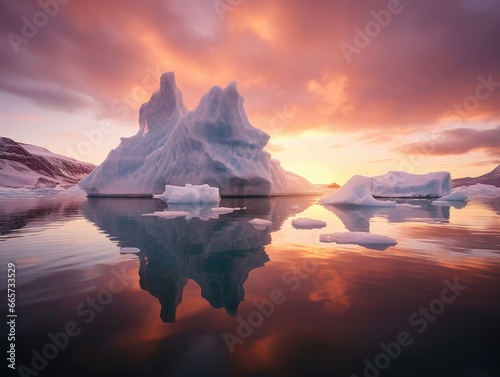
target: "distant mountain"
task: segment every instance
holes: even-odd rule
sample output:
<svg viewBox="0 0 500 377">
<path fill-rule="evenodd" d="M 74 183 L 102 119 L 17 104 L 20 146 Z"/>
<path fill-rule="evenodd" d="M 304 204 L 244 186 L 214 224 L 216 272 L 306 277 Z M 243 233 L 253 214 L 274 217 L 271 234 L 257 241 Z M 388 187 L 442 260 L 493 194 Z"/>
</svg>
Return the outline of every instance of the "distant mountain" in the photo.
<svg viewBox="0 0 500 377">
<path fill-rule="evenodd" d="M 61 155 L 53 153 L 44 148 L 30 144 L 18 143 L 11 139 L 0 136 L 0 187 L 20 188 L 21 187 L 31 187 L 35 188 L 42 187 L 52 188 L 59 185 L 62 187 L 69 187 L 74 185 L 84 177 L 94 170 L 96 166 L 92 164 L 80 161 Z"/>
<path fill-rule="evenodd" d="M 493 185 L 500 188 L 500 164 L 495 169 L 490 172 L 478 177 L 472 178 L 471 177 L 455 179 L 453 181 L 453 187 L 470 186 L 479 183 L 484 184 Z"/>
</svg>

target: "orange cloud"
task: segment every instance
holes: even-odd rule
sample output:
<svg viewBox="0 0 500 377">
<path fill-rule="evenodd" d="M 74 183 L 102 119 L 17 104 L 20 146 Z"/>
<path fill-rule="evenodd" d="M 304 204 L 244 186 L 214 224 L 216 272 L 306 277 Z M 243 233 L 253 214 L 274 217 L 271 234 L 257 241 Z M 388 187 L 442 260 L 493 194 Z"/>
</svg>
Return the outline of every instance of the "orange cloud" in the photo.
<svg viewBox="0 0 500 377">
<path fill-rule="evenodd" d="M 155 0 L 147 2 L 105 0 L 98 2 L 72 2 L 60 7 L 58 14 L 15 52 L 8 37 L 0 41 L 0 95 L 14 95 L 43 107 L 71 113 L 89 113 L 98 118 L 116 118 L 136 128 L 138 107 L 151 95 L 159 71 L 175 71 L 178 84 L 190 109 L 196 106 L 201 96 L 213 85 L 225 85 L 235 79 L 246 101 L 245 107 L 251 121 L 258 127 L 275 132 L 276 114 L 292 108 L 293 112 L 277 135 L 291 138 L 308 132 L 364 133 L 381 132 L 404 135 L 426 128 L 443 129 L 443 122 L 458 105 L 460 109 L 458 121 L 493 122 L 500 120 L 500 76 L 497 72 L 500 53 L 496 36 L 500 34 L 500 7 L 476 6 L 452 0 L 405 3 L 404 11 L 393 15 L 390 21 L 348 63 L 340 47 L 342 43 L 355 43 L 358 33 L 374 20 L 372 13 L 387 9 L 387 1 L 353 2 L 330 2 L 319 0 L 304 2 L 254 0 L 242 2 L 220 15 L 211 1 L 195 0 L 177 1 Z M 38 3 L 13 2 L 5 6 L 0 17 L 0 30 L 5 36 L 14 33 L 22 36 L 23 16 L 28 19 L 40 9 Z M 488 81 L 478 97 L 477 87 L 482 81 Z"/>
</svg>

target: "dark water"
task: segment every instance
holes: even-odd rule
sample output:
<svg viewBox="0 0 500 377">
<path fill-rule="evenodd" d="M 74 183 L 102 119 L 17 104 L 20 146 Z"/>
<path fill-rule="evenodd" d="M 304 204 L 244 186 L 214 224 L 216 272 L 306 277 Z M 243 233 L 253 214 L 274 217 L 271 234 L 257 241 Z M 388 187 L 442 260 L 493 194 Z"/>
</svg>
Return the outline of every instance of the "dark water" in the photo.
<svg viewBox="0 0 500 377">
<path fill-rule="evenodd" d="M 428 376 L 500 376 L 500 224 L 498 199 L 455 206 L 434 205 L 428 200 L 406 202 L 412 206 L 378 209 L 350 209 L 318 206 L 314 196 L 263 199 L 224 199 L 220 206 L 247 208 L 211 219 L 207 208 L 198 211 L 201 217 L 168 219 L 140 215 L 166 209 L 166 204 L 154 199 L 71 199 L 49 198 L 18 201 L 0 200 L 0 252 L 2 280 L 6 283 L 8 262 L 16 265 L 15 371 L 10 370 L 6 359 L 2 368 L 11 375 L 32 376 Z M 376 233 L 396 238 L 398 245 L 382 250 L 354 245 L 320 244 L 319 234 L 350 230 Z M 326 220 L 328 227 L 317 230 L 296 230 L 290 225 L 294 216 Z M 247 222 L 255 217 L 271 220 L 274 226 L 260 231 Z M 7 323 L 7 289 L 2 285 L 1 315 Z M 9 348 L 6 325 L 2 334 L 4 356 Z M 139 254 L 120 254 L 138 248 Z"/>
</svg>

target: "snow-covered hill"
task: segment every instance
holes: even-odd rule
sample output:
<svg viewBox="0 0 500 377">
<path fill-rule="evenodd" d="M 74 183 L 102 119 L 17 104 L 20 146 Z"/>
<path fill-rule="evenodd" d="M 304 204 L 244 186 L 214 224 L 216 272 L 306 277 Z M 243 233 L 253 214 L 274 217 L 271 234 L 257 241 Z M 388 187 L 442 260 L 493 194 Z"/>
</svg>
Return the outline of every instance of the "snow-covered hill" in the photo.
<svg viewBox="0 0 500 377">
<path fill-rule="evenodd" d="M 64 187 L 68 187 L 73 186 L 94 169 L 95 165 L 88 163 L 79 161 L 65 156 L 53 153 L 46 149 L 38 146 L 16 142 L 10 138 L 0 137 L 0 187 L 18 188 L 27 187 L 39 188 L 42 187 L 52 188 L 57 186 Z"/>
<path fill-rule="evenodd" d="M 474 185 L 478 183 L 482 184 L 491 185 L 498 187 L 500 187 L 500 164 L 495 169 L 490 172 L 478 177 L 471 178 L 471 177 L 456 179 L 453 180 L 453 187 L 469 186 Z"/>
</svg>

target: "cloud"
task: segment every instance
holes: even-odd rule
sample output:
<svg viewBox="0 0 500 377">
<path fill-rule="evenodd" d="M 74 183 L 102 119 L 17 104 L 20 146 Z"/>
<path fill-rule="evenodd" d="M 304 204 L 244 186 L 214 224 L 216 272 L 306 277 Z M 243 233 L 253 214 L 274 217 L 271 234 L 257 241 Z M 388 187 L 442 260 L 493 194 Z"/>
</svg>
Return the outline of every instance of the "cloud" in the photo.
<svg viewBox="0 0 500 377">
<path fill-rule="evenodd" d="M 393 132 L 437 122 L 455 104 L 474 94 L 478 77 L 492 74 L 495 81 L 500 57 L 496 36 L 500 34 L 500 8 L 497 1 L 444 0 L 437 2 L 401 2 L 404 11 L 393 15 L 389 23 L 348 63 L 339 45 L 343 42 L 353 44 L 357 27 L 363 30 L 373 18 L 373 13 L 387 10 L 387 0 L 333 2 L 324 0 L 302 1 L 246 1 L 225 13 L 221 21 L 211 1 L 193 0 L 180 2 L 171 0 L 132 1 L 103 0 L 98 2 L 69 2 L 27 43 L 20 46 L 20 52 L 16 54 L 7 38 L 0 39 L 0 90 L 61 111 L 91 111 L 98 117 L 116 117 L 111 108 L 112 102 L 122 102 L 141 86 L 148 67 L 159 66 L 162 71 L 175 71 L 178 84 L 190 109 L 196 105 L 201 95 L 214 85 L 224 85 L 233 80 L 238 81 L 250 118 L 260 119 L 259 127 L 266 126 L 276 110 L 290 105 L 297 109 L 294 120 L 284 131 L 289 136 L 312 130 L 344 132 L 387 130 Z M 9 2 L 0 13 L 0 32 L 6 37 L 10 32 L 21 33 L 23 16 L 30 20 L 40 9 L 39 3 Z M 500 120 L 500 90 L 495 90 L 490 97 L 464 117 L 472 119 Z M 143 97 L 132 103 L 126 120 L 136 128 L 137 109 Z"/>
<path fill-rule="evenodd" d="M 490 160 L 478 161 L 471 164 L 471 165 L 476 166 L 491 166 L 500 165 L 500 159 L 492 159 Z"/>
<path fill-rule="evenodd" d="M 443 131 L 437 134 L 435 139 L 423 142 L 407 144 L 397 148 L 398 152 L 407 154 L 444 155 L 451 155 L 464 154 L 473 151 L 483 151 L 488 155 L 492 157 L 500 157 L 500 125 L 495 128 L 483 130 L 479 130 L 468 128 L 459 128 Z"/>
<path fill-rule="evenodd" d="M 320 114 L 332 115 L 338 111 L 344 113 L 351 111 L 353 109 L 353 105 L 349 104 L 348 94 L 348 79 L 346 76 L 330 77 L 327 74 L 322 81 L 310 80 L 307 85 L 309 91 L 317 95 L 318 99 L 318 104 L 316 108 Z"/>
<path fill-rule="evenodd" d="M 74 92 L 71 87 L 59 87 L 51 84 L 47 85 L 19 79 L 14 82 L 4 77 L 0 79 L 0 87 L 12 94 L 22 97 L 28 98 L 38 105 L 58 109 L 63 109 L 67 111 L 71 111 L 77 109 L 90 107 L 93 103 L 92 98 L 85 98 L 83 93 L 79 92 Z"/>
</svg>

